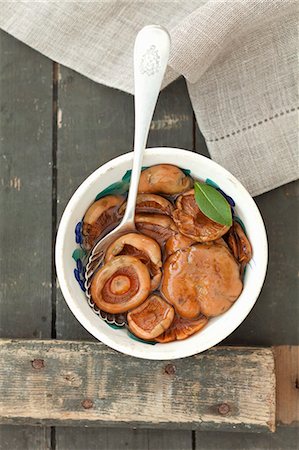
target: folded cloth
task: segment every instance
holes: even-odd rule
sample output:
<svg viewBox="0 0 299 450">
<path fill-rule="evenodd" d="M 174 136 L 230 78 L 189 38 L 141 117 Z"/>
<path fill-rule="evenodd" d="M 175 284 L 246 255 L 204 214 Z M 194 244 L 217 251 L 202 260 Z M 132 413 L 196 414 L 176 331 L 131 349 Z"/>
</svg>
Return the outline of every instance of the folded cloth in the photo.
<svg viewBox="0 0 299 450">
<path fill-rule="evenodd" d="M 133 93 L 133 73 L 132 58 L 135 35 L 142 26 L 153 23 L 162 25 L 169 30 L 172 40 L 170 63 L 164 81 L 164 87 L 181 74 L 186 78 L 189 92 L 199 127 L 205 138 L 212 158 L 228 169 L 245 185 L 252 195 L 256 195 L 298 178 L 298 88 L 297 65 L 298 37 L 297 20 L 298 4 L 296 0 L 239 0 L 121 1 L 112 0 L 92 2 L 1 2 L 0 27 L 17 38 L 49 57 L 100 83 Z"/>
</svg>

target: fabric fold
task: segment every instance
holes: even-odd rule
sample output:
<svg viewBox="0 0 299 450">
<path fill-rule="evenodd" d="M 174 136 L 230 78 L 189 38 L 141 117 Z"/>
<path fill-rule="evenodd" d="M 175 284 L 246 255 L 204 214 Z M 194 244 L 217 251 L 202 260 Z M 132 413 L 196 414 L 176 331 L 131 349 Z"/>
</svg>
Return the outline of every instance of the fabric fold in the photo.
<svg viewBox="0 0 299 450">
<path fill-rule="evenodd" d="M 167 86 L 182 73 L 187 80 L 188 89 L 198 124 L 205 139 L 212 158 L 232 172 L 245 186 L 251 194 L 256 195 L 298 178 L 298 68 L 297 63 L 298 43 L 297 0 L 148 0 L 104 1 L 94 2 L 79 2 L 11 1 L 1 2 L 0 28 L 52 59 L 98 82 L 133 94 L 133 47 L 136 34 L 145 25 L 158 24 L 167 28 L 171 35 L 172 45 L 170 60 L 163 86 Z"/>
<path fill-rule="evenodd" d="M 188 81 L 192 83 L 196 82 L 207 69 L 211 66 L 218 56 L 228 53 L 238 45 L 238 39 L 246 34 L 251 32 L 255 29 L 267 26 L 270 22 L 279 20 L 294 10 L 294 2 L 286 0 L 272 1 L 254 0 L 232 1 L 220 1 L 210 0 L 205 4 L 198 8 L 171 30 L 172 44 L 172 50 L 169 63 L 172 68 L 178 73 L 182 74 Z"/>
</svg>

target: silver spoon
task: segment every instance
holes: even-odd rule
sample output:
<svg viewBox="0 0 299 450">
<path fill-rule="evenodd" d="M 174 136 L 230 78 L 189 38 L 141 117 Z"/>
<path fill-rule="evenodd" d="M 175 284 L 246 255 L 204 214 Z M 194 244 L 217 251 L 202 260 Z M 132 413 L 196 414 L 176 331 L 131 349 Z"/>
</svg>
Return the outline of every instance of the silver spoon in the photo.
<svg viewBox="0 0 299 450">
<path fill-rule="evenodd" d="M 151 25 L 143 28 L 138 34 L 135 41 L 134 52 L 134 80 L 135 94 L 134 98 L 135 110 L 135 126 L 134 147 L 133 164 L 129 191 L 125 213 L 121 223 L 112 231 L 95 244 L 91 252 L 86 266 L 85 279 L 86 294 L 90 298 L 89 290 L 93 275 L 102 262 L 106 251 L 109 245 L 122 235 L 136 231 L 134 217 L 138 187 L 144 153 L 151 122 L 169 57 L 170 43 L 170 38 L 168 32 L 160 26 Z"/>
</svg>

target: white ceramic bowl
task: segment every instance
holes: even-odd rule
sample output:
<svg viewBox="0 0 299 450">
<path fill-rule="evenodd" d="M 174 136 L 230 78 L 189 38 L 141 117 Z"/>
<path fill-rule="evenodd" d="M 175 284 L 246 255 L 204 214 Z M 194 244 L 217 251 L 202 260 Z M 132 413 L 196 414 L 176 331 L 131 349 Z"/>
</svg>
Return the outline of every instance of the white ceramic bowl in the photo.
<svg viewBox="0 0 299 450">
<path fill-rule="evenodd" d="M 173 164 L 186 169 L 190 169 L 193 176 L 204 180 L 209 178 L 219 185 L 224 192 L 233 198 L 236 204 L 235 210 L 236 214 L 243 221 L 253 249 L 253 257 L 246 269 L 243 291 L 238 299 L 226 313 L 210 320 L 207 326 L 201 331 L 185 340 L 162 344 L 151 345 L 133 340 L 124 329 L 115 330 L 95 314 L 87 302 L 85 295 L 74 276 L 75 262 L 72 258 L 72 253 L 77 246 L 74 231 L 77 223 L 82 220 L 83 215 L 98 193 L 114 182 L 119 181 L 127 170 L 131 168 L 133 153 L 128 153 L 115 158 L 99 168 L 86 179 L 75 192 L 68 204 L 61 219 L 56 242 L 56 266 L 60 287 L 68 306 L 81 324 L 96 338 L 112 348 L 132 356 L 148 359 L 160 360 L 181 358 L 199 353 L 219 343 L 237 328 L 249 313 L 257 299 L 265 278 L 267 263 L 267 240 L 264 224 L 259 211 L 254 201 L 247 191 L 235 177 L 215 162 L 203 156 L 193 152 L 174 148 L 152 148 L 146 150 L 144 158 L 144 166 L 149 166 L 161 163 Z"/>
</svg>

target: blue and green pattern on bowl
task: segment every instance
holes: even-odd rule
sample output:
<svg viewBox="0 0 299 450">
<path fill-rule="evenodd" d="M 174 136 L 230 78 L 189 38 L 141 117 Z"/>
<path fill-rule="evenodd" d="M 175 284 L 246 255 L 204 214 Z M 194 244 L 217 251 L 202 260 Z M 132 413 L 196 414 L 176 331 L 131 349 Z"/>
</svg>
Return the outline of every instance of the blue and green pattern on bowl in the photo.
<svg viewBox="0 0 299 450">
<path fill-rule="evenodd" d="M 74 276 L 83 292 L 85 292 L 85 288 L 84 284 L 85 280 L 84 276 L 85 272 L 85 265 L 87 261 L 87 253 L 82 245 L 83 241 L 82 230 L 83 219 L 75 226 L 75 243 L 77 246 L 72 253 L 72 257 L 76 264 L 74 271 Z M 128 193 L 132 171 L 128 170 L 123 176 L 121 180 L 112 184 L 97 194 L 95 201 L 107 195 L 124 195 Z M 231 206 L 232 213 L 235 220 L 240 223 L 246 234 L 245 227 L 242 221 L 235 214 L 234 210 L 235 204 L 234 200 L 223 191 L 219 186 L 219 185 L 212 180 L 208 178 L 206 178 L 205 183 L 217 189 L 221 193 Z M 125 324 L 119 325 L 115 323 L 109 323 L 105 317 L 101 316 L 100 311 L 94 308 L 94 305 L 90 305 L 94 311 L 102 320 L 106 321 L 107 325 L 115 329 L 120 329 L 126 326 Z M 128 330 L 127 331 L 129 336 L 133 339 L 145 343 L 153 345 L 157 342 L 146 341 L 136 337 Z M 182 169 L 186 175 L 191 175 L 191 170 L 189 169 Z M 142 170 L 146 169 L 148 167 L 143 167 Z"/>
</svg>

